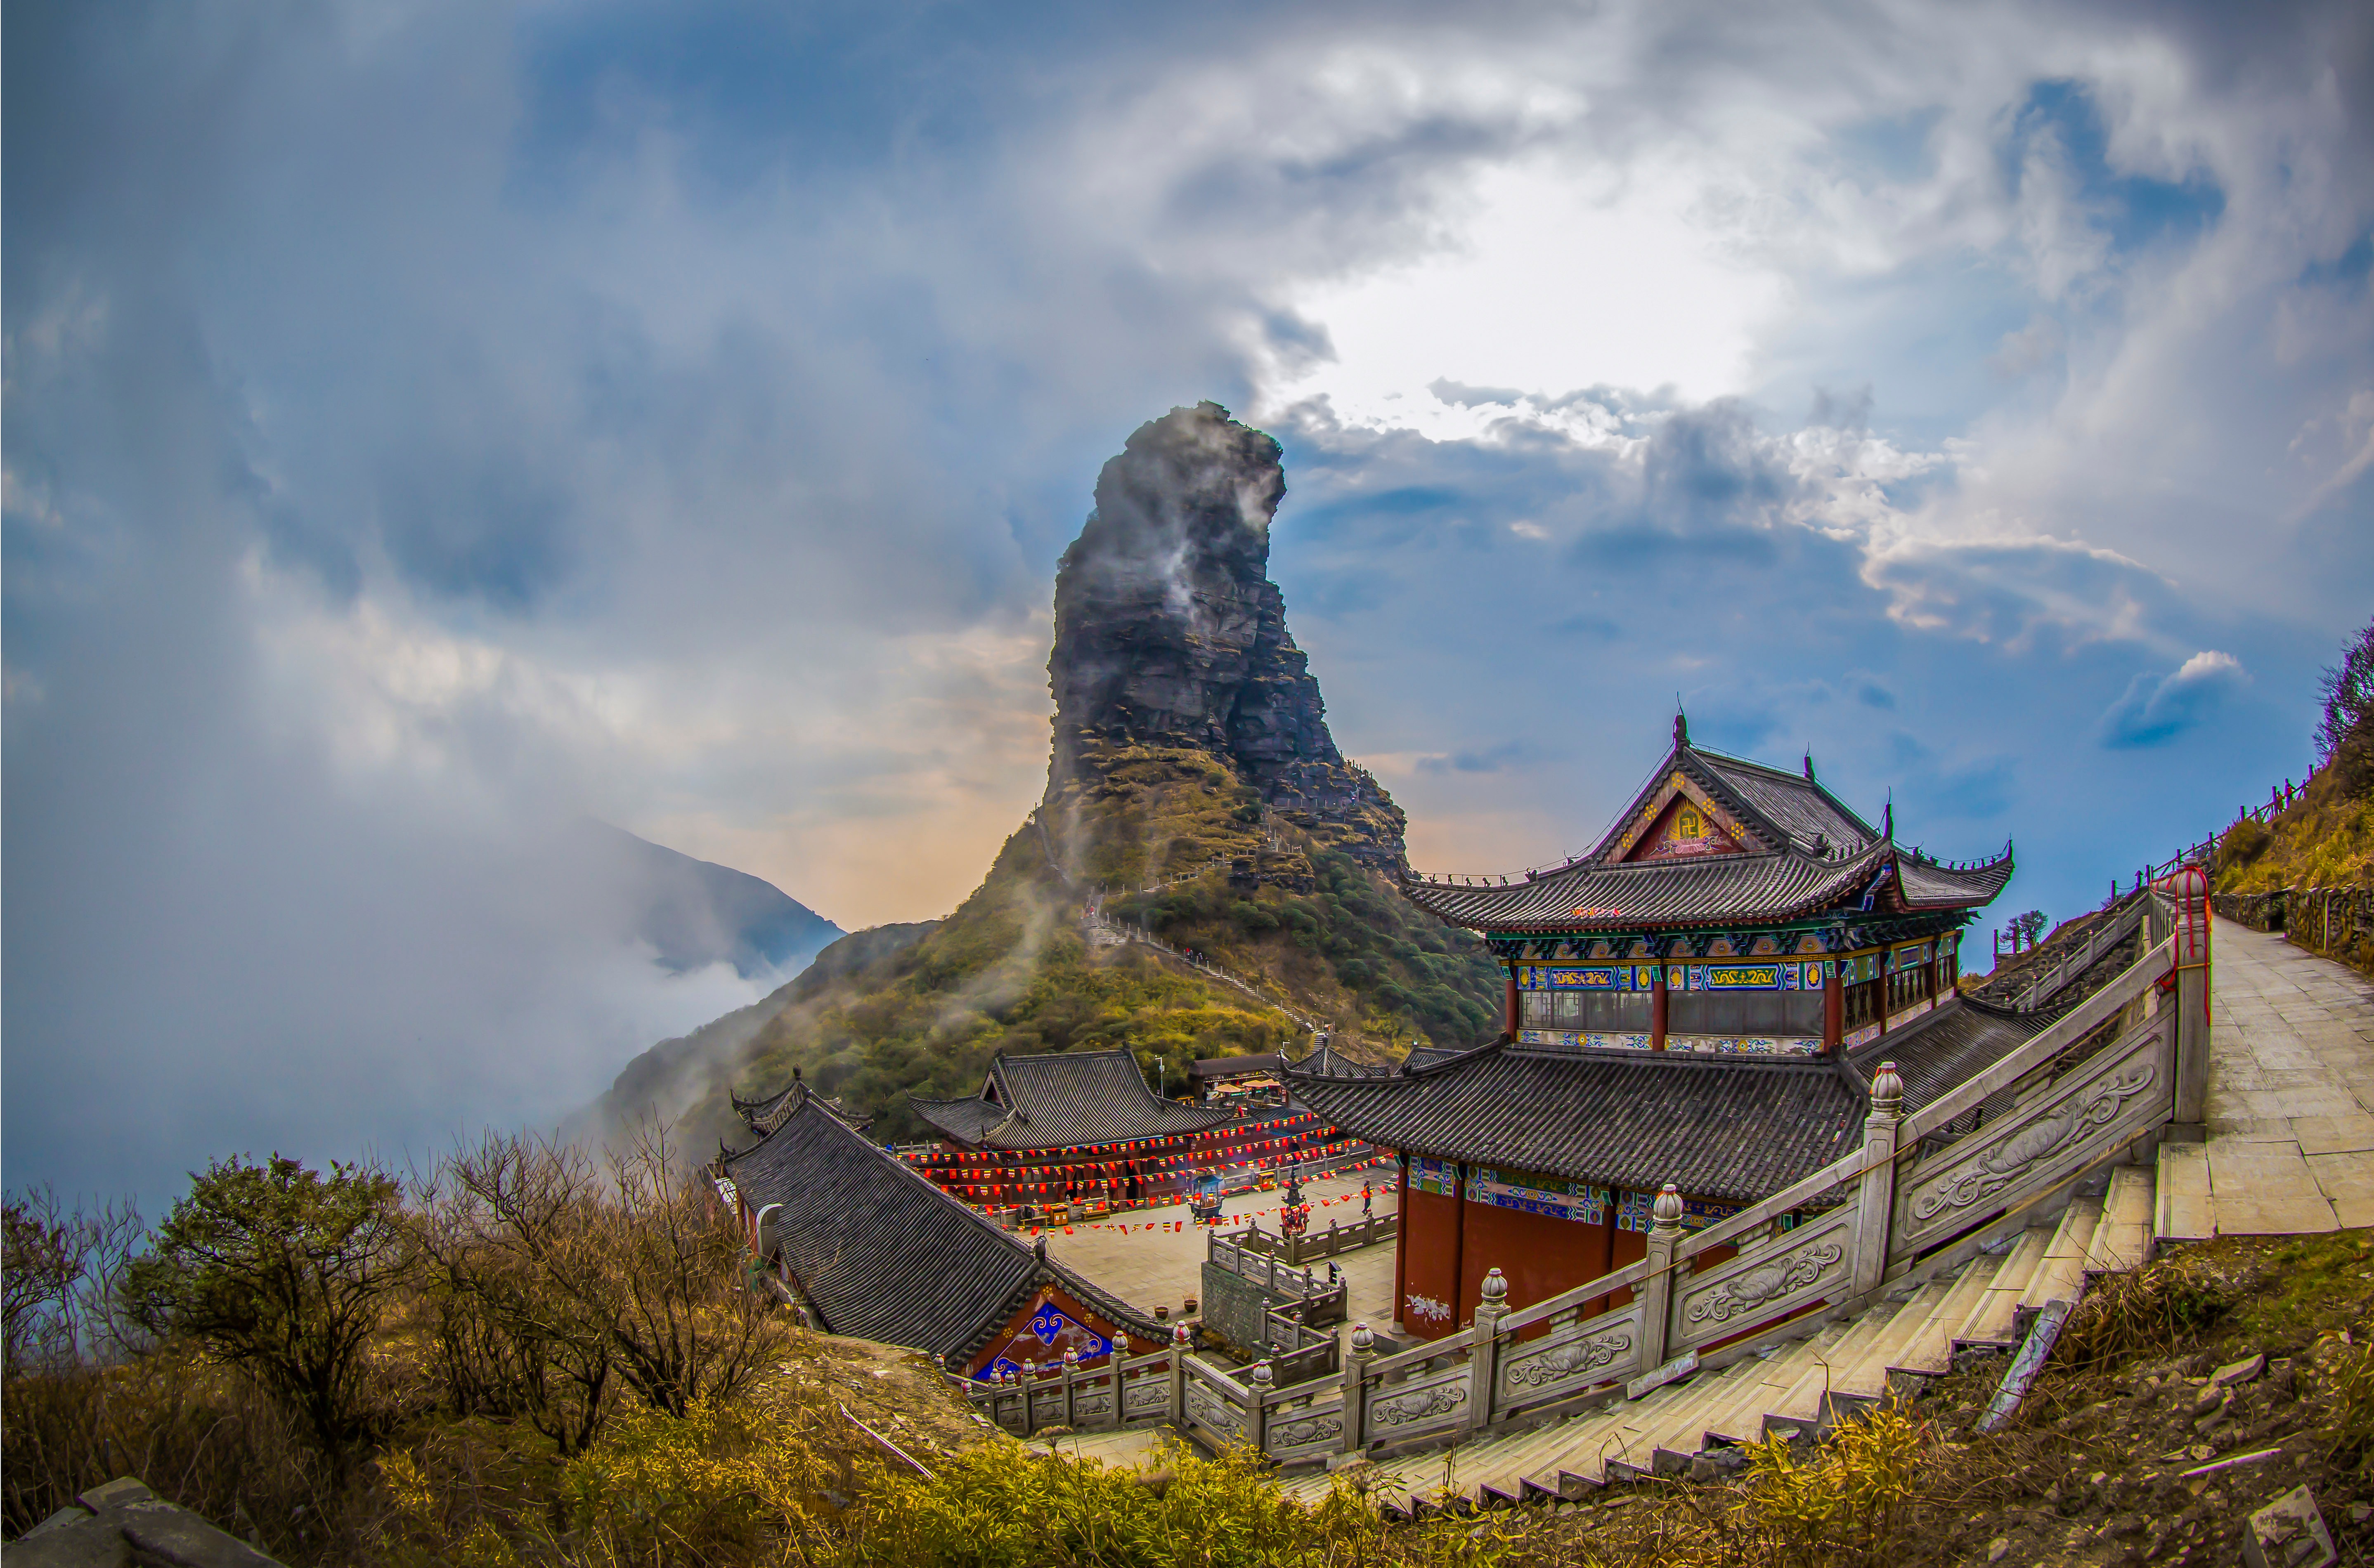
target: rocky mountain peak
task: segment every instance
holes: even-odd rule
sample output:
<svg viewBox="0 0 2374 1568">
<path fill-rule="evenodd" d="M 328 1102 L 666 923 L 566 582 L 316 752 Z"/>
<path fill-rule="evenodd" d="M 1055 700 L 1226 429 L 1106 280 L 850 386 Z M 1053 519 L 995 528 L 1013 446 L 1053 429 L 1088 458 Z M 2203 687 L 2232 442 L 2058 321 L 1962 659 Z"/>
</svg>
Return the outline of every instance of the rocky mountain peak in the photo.
<svg viewBox="0 0 2374 1568">
<path fill-rule="evenodd" d="M 1266 576 L 1270 523 L 1286 489 L 1279 444 L 1210 402 L 1174 410 L 1140 427 L 1099 475 L 1095 509 L 1061 563 L 1055 591 L 1055 638 L 1048 670 L 1057 709 L 1047 801 L 1096 773 L 1101 755 L 1119 744 L 1194 747 L 1219 757 L 1260 793 L 1272 813 L 1371 864 L 1402 866 L 1404 816 L 1379 783 L 1346 760 L 1328 733 L 1319 686 L 1286 626 L 1282 592 Z"/>
</svg>

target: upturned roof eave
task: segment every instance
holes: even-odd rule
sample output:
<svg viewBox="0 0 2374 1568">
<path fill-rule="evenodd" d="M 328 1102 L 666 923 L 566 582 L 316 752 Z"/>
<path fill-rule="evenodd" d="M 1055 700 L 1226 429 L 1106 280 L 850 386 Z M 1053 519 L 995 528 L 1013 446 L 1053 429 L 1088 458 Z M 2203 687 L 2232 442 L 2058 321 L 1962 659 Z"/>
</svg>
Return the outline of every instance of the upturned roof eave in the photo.
<svg viewBox="0 0 2374 1568">
<path fill-rule="evenodd" d="M 1493 920 L 1447 911 L 1428 896 L 1430 893 L 1463 894 L 1537 891 L 1549 877 L 1502 888 L 1458 888 L 1422 883 L 1404 887 L 1404 897 L 1439 919 L 1473 930 L 1599 930 L 1612 932 L 1643 929 L 1672 929 L 1722 922 L 1771 921 L 1799 919 L 1824 908 L 1886 855 L 1884 844 L 1835 865 L 1828 878 L 1804 897 L 1774 909 L 1682 917 L 1641 917 L 1537 919 L 1523 920 Z M 1754 856 L 1706 857 L 1703 863 L 1711 871 L 1750 860 L 1805 860 L 1789 850 L 1775 850 Z M 1553 877 L 1572 876 L 1579 884 L 1587 878 L 1627 874 L 1631 868 L 1590 867 L 1552 873 Z M 1642 870 L 1670 873 L 1678 869 L 1673 862 L 1657 862 Z"/>
<path fill-rule="evenodd" d="M 1902 851 L 1892 840 L 1880 840 L 1849 860 L 1835 862 L 1828 878 L 1802 898 L 1769 909 L 1685 916 L 1499 919 L 1442 908 L 1441 903 L 1461 901 L 1460 895 L 1507 894 L 1517 897 L 1556 877 L 1573 878 L 1579 895 L 1595 879 L 1630 874 L 1632 867 L 1579 866 L 1523 883 L 1487 888 L 1447 886 L 1419 882 L 1403 884 L 1404 896 L 1434 917 L 1469 930 L 1529 934 L 1682 930 L 1713 925 L 1773 924 L 1824 917 L 1877 912 L 1839 907 L 1840 899 L 1852 896 L 1866 875 L 1885 865 L 1890 870 L 1889 889 L 1903 913 L 1926 913 L 1979 907 L 1999 895 L 2014 869 L 2010 854 L 1968 870 L 1950 870 L 1930 863 L 1921 863 L 1930 874 L 1979 879 L 1983 883 L 1957 897 L 1912 900 L 1903 897 Z M 1750 856 L 1709 857 L 1702 862 L 1710 872 L 1751 859 L 1807 860 L 1792 848 Z M 1653 869 L 1669 872 L 1677 869 L 1673 862 L 1654 862 Z"/>
</svg>

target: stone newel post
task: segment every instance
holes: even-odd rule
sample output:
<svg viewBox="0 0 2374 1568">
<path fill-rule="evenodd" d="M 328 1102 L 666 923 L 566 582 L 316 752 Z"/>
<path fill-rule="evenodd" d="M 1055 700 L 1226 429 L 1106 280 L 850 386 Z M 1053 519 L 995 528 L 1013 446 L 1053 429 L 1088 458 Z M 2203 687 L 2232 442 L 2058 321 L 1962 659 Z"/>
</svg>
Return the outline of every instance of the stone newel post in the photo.
<svg viewBox="0 0 2374 1568">
<path fill-rule="evenodd" d="M 2198 866 L 2185 866 L 2166 879 L 2173 908 L 2175 989 L 2176 1100 L 2173 1120 L 2180 1125 L 2198 1126 L 2204 1121 L 2209 1067 L 2211 975 L 2210 919 L 2206 875 Z"/>
<path fill-rule="evenodd" d="M 1245 1438 L 1254 1448 L 1265 1450 L 1268 1412 L 1266 1401 L 1275 1386 L 1275 1375 L 1270 1361 L 1264 1360 L 1253 1365 L 1247 1384 L 1249 1395 L 1245 1423 Z"/>
<path fill-rule="evenodd" d="M 1191 1340 L 1189 1328 L 1183 1322 L 1174 1327 L 1169 1362 L 1169 1420 L 1174 1428 L 1182 1428 L 1186 1418 L 1185 1397 L 1186 1366 Z"/>
<path fill-rule="evenodd" d="M 1355 1324 L 1341 1370 L 1344 1453 L 1358 1453 L 1366 1446 L 1365 1416 L 1366 1371 L 1375 1351 L 1374 1335 L 1364 1322 Z"/>
<path fill-rule="evenodd" d="M 1507 1309 L 1508 1282 L 1499 1268 L 1491 1268 L 1481 1284 L 1481 1297 L 1472 1324 L 1467 1422 L 1470 1431 L 1480 1431 L 1491 1422 L 1497 1371 L 1497 1327 Z"/>
<path fill-rule="evenodd" d="M 1642 1308 L 1640 1366 L 1652 1370 L 1665 1361 L 1673 1292 L 1674 1256 L 1682 1234 L 1683 1200 L 1675 1185 L 1667 1182 L 1651 1206 L 1652 1225 L 1646 1242 L 1646 1260 L 1650 1271 L 1637 1295 Z"/>
<path fill-rule="evenodd" d="M 1895 1164 L 1904 1085 L 1893 1061 L 1882 1061 L 1872 1082 L 1863 1147 L 1865 1167 L 1859 1184 L 1852 1292 L 1860 1296 L 1878 1289 L 1885 1277 L 1893 1211 Z"/>
</svg>

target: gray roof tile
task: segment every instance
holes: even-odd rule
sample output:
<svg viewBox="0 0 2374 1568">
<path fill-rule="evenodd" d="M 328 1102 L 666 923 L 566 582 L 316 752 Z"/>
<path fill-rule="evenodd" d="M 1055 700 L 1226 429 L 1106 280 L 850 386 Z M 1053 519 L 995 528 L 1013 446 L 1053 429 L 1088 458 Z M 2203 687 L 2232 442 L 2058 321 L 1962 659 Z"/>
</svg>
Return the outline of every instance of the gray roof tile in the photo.
<svg viewBox="0 0 2374 1568">
<path fill-rule="evenodd" d="M 1619 1050 L 1546 1053 L 1495 1044 L 1390 1080 L 1293 1075 L 1296 1095 L 1346 1132 L 1403 1153 L 1553 1175 L 1615 1188 L 1652 1191 L 1670 1180 L 1693 1198 L 1744 1203 L 1770 1195 L 1844 1154 L 1860 1142 L 1865 1106 L 1851 1079 L 1830 1061 L 1758 1061 Z"/>
<path fill-rule="evenodd" d="M 1870 889 L 1885 868 L 1892 884 L 1881 889 L 1882 903 L 1910 908 L 1961 908 L 1982 904 L 1996 896 L 2013 872 L 2011 857 L 1967 869 L 1924 861 L 1886 841 L 1815 781 L 1758 764 L 1677 744 L 1592 852 L 1563 867 L 1508 883 L 1479 886 L 1409 880 L 1403 888 L 1413 902 L 1450 922 L 1479 930 L 1563 931 L 1626 930 L 1795 919 L 1842 907 Z M 1685 773 L 1767 841 L 1745 854 L 1626 862 L 1614 859 L 1625 829 L 1642 815 L 1675 769 Z"/>
<path fill-rule="evenodd" d="M 1038 1256 L 1030 1245 L 985 1218 L 860 1134 L 804 1088 L 795 1084 L 773 1130 L 756 1146 L 726 1158 L 724 1169 L 753 1211 L 771 1202 L 783 1205 L 776 1228 L 785 1261 L 831 1332 L 919 1348 L 944 1357 L 962 1354 L 984 1342 L 1040 1283 L 1059 1283 L 1081 1301 L 1146 1339 L 1161 1339 L 1167 1330 L 1065 1267 Z"/>
<path fill-rule="evenodd" d="M 2013 1051 L 2050 1025 L 2058 1015 L 2044 1013 L 2020 1014 L 1957 997 L 1922 1018 L 1852 1050 L 1849 1059 L 1865 1089 L 1882 1061 L 1893 1060 L 1906 1086 L 1905 1109 L 1909 1113 L 1923 1107 Z"/>
<path fill-rule="evenodd" d="M 1050 1149 L 1182 1135 L 1205 1130 L 1232 1119 L 1224 1114 L 1180 1106 L 1158 1097 L 1146 1085 L 1134 1056 L 1126 1049 L 1001 1056 L 993 1060 L 981 1097 L 968 1100 L 910 1099 L 917 1114 L 952 1138 L 977 1147 L 1003 1149 Z"/>
</svg>

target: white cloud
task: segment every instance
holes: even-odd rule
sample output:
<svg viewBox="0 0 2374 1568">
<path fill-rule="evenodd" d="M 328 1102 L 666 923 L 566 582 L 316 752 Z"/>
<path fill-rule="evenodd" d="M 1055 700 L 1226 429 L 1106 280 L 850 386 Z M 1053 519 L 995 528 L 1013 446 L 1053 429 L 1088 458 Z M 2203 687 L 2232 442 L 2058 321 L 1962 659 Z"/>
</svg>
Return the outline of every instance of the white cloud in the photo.
<svg viewBox="0 0 2374 1568">
<path fill-rule="evenodd" d="M 1726 257 L 1721 238 L 1693 224 L 1663 170 L 1570 169 L 1544 157 L 1487 170 L 1475 182 L 1456 241 L 1425 257 L 1365 275 L 1320 282 L 1288 296 L 1285 303 L 1328 333 L 1335 356 L 1263 389 L 1267 406 L 1323 395 L 1346 420 L 1416 429 L 1437 439 L 1475 439 L 1489 429 L 1490 409 L 1446 404 L 1427 390 L 1438 380 L 1549 396 L 1595 385 L 1664 388 L 1695 402 L 1745 390 L 1757 332 L 1783 303 L 1786 285 L 1777 274 Z"/>
<path fill-rule="evenodd" d="M 2120 699 L 2103 716 L 2098 729 L 2104 745 L 2122 749 L 2147 747 L 2166 743 L 2205 721 L 2224 696 L 2250 680 L 2239 661 L 2224 651 L 2204 650 L 2192 655 L 2177 670 L 2158 678 L 2139 673 Z"/>
</svg>

